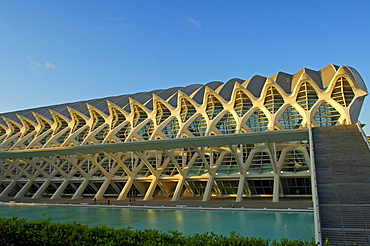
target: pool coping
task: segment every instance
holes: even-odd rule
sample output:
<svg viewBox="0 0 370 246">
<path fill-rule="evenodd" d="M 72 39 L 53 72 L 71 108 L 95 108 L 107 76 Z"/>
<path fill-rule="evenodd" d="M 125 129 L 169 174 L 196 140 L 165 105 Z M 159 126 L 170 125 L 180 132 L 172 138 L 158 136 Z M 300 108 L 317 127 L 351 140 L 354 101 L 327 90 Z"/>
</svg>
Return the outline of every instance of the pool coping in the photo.
<svg viewBox="0 0 370 246">
<path fill-rule="evenodd" d="M 78 207 L 82 207 L 105 208 L 114 208 L 137 209 L 159 209 L 182 210 L 214 210 L 237 211 L 260 211 L 283 212 L 314 212 L 314 209 L 309 207 L 306 209 L 300 209 L 288 208 L 284 209 L 280 208 L 266 208 L 268 207 L 260 208 L 247 208 L 243 207 L 237 208 L 221 207 L 202 207 L 204 206 L 192 207 L 187 205 L 165 206 L 164 205 L 160 206 L 146 205 L 141 206 L 133 205 L 116 205 L 98 204 L 82 203 L 78 204 L 74 203 L 31 203 L 10 201 L 8 202 L 1 202 L 0 200 L 0 205 L 15 205 L 38 206 L 57 206 Z"/>
</svg>

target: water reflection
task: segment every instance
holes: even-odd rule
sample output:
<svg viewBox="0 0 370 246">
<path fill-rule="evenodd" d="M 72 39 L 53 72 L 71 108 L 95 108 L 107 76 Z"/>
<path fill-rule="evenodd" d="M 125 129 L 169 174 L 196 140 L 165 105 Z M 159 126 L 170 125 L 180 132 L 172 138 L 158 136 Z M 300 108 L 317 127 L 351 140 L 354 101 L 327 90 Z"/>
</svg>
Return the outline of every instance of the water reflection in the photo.
<svg viewBox="0 0 370 246">
<path fill-rule="evenodd" d="M 0 205 L 0 216 L 10 218 L 15 216 L 21 218 L 27 218 L 30 220 L 40 220 L 50 218 L 54 222 L 66 222 L 77 221 L 92 226 L 100 226 L 105 225 L 115 228 L 121 228 L 129 226 L 133 228 L 142 230 L 147 228 L 156 229 L 166 232 L 169 230 L 177 230 L 186 235 L 208 232 L 212 231 L 218 234 L 229 235 L 232 230 L 244 236 L 252 236 L 266 238 L 276 239 L 284 237 L 291 239 L 304 239 L 309 240 L 314 236 L 313 213 L 251 211 L 226 211 L 204 210 L 193 210 L 139 209 L 105 208 L 79 207 L 10 205 Z"/>
<path fill-rule="evenodd" d="M 180 231 L 184 231 L 185 227 L 185 222 L 184 217 L 182 211 L 176 210 L 174 210 L 174 216 L 177 226 L 178 227 L 172 228 L 177 230 Z"/>
</svg>

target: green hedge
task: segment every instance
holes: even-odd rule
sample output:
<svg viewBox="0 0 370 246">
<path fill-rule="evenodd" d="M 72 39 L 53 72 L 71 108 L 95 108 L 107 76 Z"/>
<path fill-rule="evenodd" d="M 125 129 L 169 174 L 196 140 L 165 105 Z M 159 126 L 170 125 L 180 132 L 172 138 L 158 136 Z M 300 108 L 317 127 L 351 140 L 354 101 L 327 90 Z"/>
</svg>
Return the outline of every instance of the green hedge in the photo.
<svg viewBox="0 0 370 246">
<path fill-rule="evenodd" d="M 280 241 L 272 240 L 266 240 L 261 238 L 247 237 L 241 236 L 232 232 L 229 237 L 212 233 L 196 234 L 190 236 L 186 236 L 177 231 L 171 231 L 164 233 L 153 229 L 141 230 L 133 230 L 129 227 L 120 229 L 114 229 L 106 226 L 100 227 L 89 227 L 78 222 L 66 223 L 51 223 L 50 220 L 36 221 L 28 221 L 25 219 L 9 218 L 0 218 L 0 245 L 64 245 L 92 246 L 95 245 L 188 245 L 194 246 L 201 245 L 281 245 L 315 245 L 314 241 L 304 241 L 281 239 Z"/>
</svg>

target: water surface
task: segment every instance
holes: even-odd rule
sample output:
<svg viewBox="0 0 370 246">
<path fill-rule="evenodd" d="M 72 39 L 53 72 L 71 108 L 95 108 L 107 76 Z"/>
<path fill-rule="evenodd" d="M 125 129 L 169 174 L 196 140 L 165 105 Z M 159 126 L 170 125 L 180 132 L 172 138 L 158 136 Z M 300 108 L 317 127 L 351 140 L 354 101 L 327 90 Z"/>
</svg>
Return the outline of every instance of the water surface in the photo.
<svg viewBox="0 0 370 246">
<path fill-rule="evenodd" d="M 186 235 L 190 235 L 196 233 L 203 233 L 212 231 L 218 234 L 229 236 L 230 232 L 234 231 L 241 235 L 275 239 L 283 238 L 309 240 L 314 237 L 314 216 L 312 212 L 282 212 L 260 211 L 234 211 L 212 210 L 180 210 L 158 209 L 106 208 L 63 206 L 16 205 L 0 205 L 0 217 L 13 218 L 11 217 L 26 218 L 29 220 L 40 220 L 51 218 L 51 222 L 70 222 L 77 221 L 90 226 L 99 226 L 106 225 L 117 229 L 129 226 L 135 229 L 156 229 L 165 232 L 169 230 L 177 230 Z"/>
</svg>

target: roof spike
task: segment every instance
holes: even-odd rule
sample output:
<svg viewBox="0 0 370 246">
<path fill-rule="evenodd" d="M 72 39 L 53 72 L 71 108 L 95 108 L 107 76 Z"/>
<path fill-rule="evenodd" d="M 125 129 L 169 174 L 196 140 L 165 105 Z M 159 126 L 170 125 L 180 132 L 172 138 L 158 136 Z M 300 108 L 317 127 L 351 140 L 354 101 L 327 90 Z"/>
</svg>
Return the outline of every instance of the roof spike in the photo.
<svg viewBox="0 0 370 246">
<path fill-rule="evenodd" d="M 334 76 L 343 75 L 347 75 L 347 73 L 344 68 L 343 66 L 340 66 L 336 72 Z"/>
<path fill-rule="evenodd" d="M 23 127 L 18 123 L 10 119 L 3 116 L 1 116 L 6 123 L 7 123 L 8 127 L 11 126 L 8 124 L 12 124 L 19 128 Z"/>
<path fill-rule="evenodd" d="M 108 117 L 105 113 L 93 106 L 87 103 L 86 104 L 86 105 L 90 114 L 90 117 L 92 117 L 92 111 L 96 111 L 98 114 L 104 118 L 107 118 Z"/>
<path fill-rule="evenodd" d="M 325 67 L 321 69 L 320 70 L 321 77 L 323 84 L 323 88 L 326 89 L 329 85 L 333 78 L 337 72 L 336 66 L 332 65 L 334 64 L 330 64 Z"/>
<path fill-rule="evenodd" d="M 113 105 L 117 106 L 115 104 L 108 100 L 106 100 L 107 105 L 108 107 L 112 107 Z"/>
<path fill-rule="evenodd" d="M 107 106 L 108 104 L 110 114 L 112 114 L 111 110 L 113 109 L 111 108 L 114 108 L 118 110 L 122 113 L 123 113 L 125 117 L 130 114 L 128 113 L 130 112 L 128 112 L 114 103 L 112 102 L 107 100 Z"/>
<path fill-rule="evenodd" d="M 266 77 L 266 85 L 271 85 L 275 84 L 275 82 L 273 78 L 272 77 L 268 77 L 267 79 Z"/>
<path fill-rule="evenodd" d="M 178 90 L 178 98 L 186 96 L 188 96 L 180 90 Z"/>
<path fill-rule="evenodd" d="M 43 120 L 50 125 L 51 125 L 55 122 L 51 122 L 50 120 L 43 116 L 39 114 L 32 111 L 33 116 L 35 117 L 38 122 L 40 121 L 38 120 Z"/>
<path fill-rule="evenodd" d="M 234 87 L 234 89 L 239 89 L 243 88 L 241 84 L 239 82 L 235 82 Z"/>
<path fill-rule="evenodd" d="M 159 101 L 167 108 L 171 110 L 173 110 L 176 108 L 174 107 L 165 100 L 162 98 L 156 95 L 153 95 L 153 111 L 155 107 L 156 109 L 156 105 L 154 105 L 154 102 Z"/>
<path fill-rule="evenodd" d="M 304 70 L 299 78 L 299 81 L 306 80 L 312 80 L 312 78 L 307 74 L 305 70 Z"/>
<path fill-rule="evenodd" d="M 156 100 L 162 99 L 160 97 L 153 93 L 152 94 L 153 101 Z"/>
<path fill-rule="evenodd" d="M 18 133 L 22 127 L 20 124 L 10 119 L 3 116 L 2 115 L 3 120 L 4 120 L 8 127 L 9 128 L 5 129 L 7 136 L 6 138 L 8 139 L 14 135 L 13 130 L 16 130 L 15 134 L 16 133 Z M 15 129 L 16 128 L 18 129 Z"/>
<path fill-rule="evenodd" d="M 2 128 L 5 132 L 6 134 L 7 129 L 8 128 L 4 125 L 0 123 L 0 128 Z M 1 134 L 0 136 L 2 136 Z"/>
<path fill-rule="evenodd" d="M 132 103 L 136 103 L 136 100 L 130 97 L 128 98 L 129 100 L 130 105 Z"/>
<path fill-rule="evenodd" d="M 68 123 L 68 122 L 72 121 L 63 115 L 59 113 L 54 111 L 55 110 L 49 109 L 49 113 L 51 114 L 54 119 L 55 122 L 55 117 L 59 117 L 61 118 Z"/>
<path fill-rule="evenodd" d="M 143 110 L 144 110 L 147 114 L 149 110 L 143 105 L 139 102 L 132 98 L 129 98 L 130 106 L 132 112 L 134 112 L 133 107 L 133 105 L 137 105 Z"/>
<path fill-rule="evenodd" d="M 29 123 L 35 127 L 37 124 L 33 121 L 24 116 L 17 114 L 16 115 L 20 120 L 22 123 L 22 125 L 25 120 L 27 123 Z"/>
<path fill-rule="evenodd" d="M 88 118 L 85 114 L 81 113 L 76 110 L 72 108 L 67 106 L 67 108 L 71 116 L 71 119 L 73 114 L 77 114 L 78 116 L 82 118 L 86 121 L 88 120 Z"/>
<path fill-rule="evenodd" d="M 213 90 L 207 86 L 205 86 L 205 93 L 215 92 L 213 91 L 215 90 Z"/>
<path fill-rule="evenodd" d="M 93 109 L 94 107 L 88 103 L 86 103 L 86 106 L 88 109 L 89 110 Z"/>
</svg>

